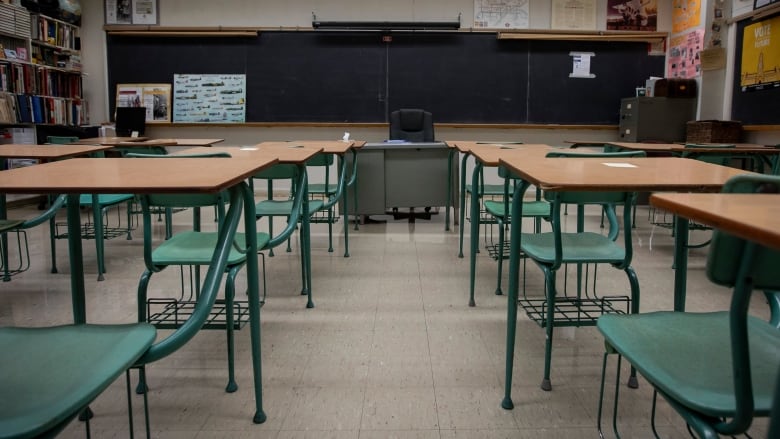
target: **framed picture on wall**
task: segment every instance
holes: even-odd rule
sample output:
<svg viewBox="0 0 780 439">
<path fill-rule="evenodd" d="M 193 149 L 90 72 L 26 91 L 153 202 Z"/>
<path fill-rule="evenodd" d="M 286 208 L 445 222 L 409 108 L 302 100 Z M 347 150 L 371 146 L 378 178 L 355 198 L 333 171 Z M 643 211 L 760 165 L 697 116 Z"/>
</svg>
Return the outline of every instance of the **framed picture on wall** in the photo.
<svg viewBox="0 0 780 439">
<path fill-rule="evenodd" d="M 146 107 L 146 123 L 171 123 L 171 107 L 172 89 L 171 84 L 117 84 L 116 107 Z"/>
<path fill-rule="evenodd" d="M 754 5 L 753 10 L 758 9 L 769 5 L 772 4 L 780 2 L 780 0 L 754 0 Z"/>
<path fill-rule="evenodd" d="M 111 25 L 116 24 L 122 25 L 127 24 L 152 25 L 159 24 L 159 17 L 158 0 L 104 0 L 105 18 L 105 24 Z"/>
</svg>

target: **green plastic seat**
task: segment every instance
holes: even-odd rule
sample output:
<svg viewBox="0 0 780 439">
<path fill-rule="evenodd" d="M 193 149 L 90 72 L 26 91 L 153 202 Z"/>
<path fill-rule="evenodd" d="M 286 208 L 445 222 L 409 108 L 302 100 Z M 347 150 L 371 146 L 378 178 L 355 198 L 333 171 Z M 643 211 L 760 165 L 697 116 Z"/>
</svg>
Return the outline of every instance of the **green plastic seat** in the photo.
<svg viewBox="0 0 780 439">
<path fill-rule="evenodd" d="M 600 433 L 605 371 L 609 354 L 618 353 L 618 372 L 623 357 L 639 371 L 654 388 L 654 400 L 660 393 L 700 438 L 741 435 L 747 431 L 754 417 L 769 417 L 778 383 L 780 359 L 780 331 L 773 325 L 748 314 L 748 306 L 753 290 L 780 290 L 780 251 L 772 250 L 721 232 L 715 229 L 706 264 L 707 277 L 715 284 L 733 288 L 730 310 L 704 313 L 663 311 L 631 315 L 603 315 L 598 322 L 598 328 L 605 338 L 606 350 L 604 357 L 598 418 L 598 426 Z M 722 192 L 780 192 L 780 177 L 745 174 L 729 179 Z M 614 418 L 617 413 L 618 393 L 616 384 Z M 613 421 L 613 427 L 617 435 L 617 423 Z"/>
<path fill-rule="evenodd" d="M 142 356 L 155 340 L 156 330 L 150 324 L 141 323 L 125 325 L 74 325 L 34 328 L 0 327 L 0 422 L 0 438 L 52 437 L 68 425 L 78 414 Z"/>
<path fill-rule="evenodd" d="M 551 203 L 551 223 L 552 231 L 540 233 L 523 233 L 520 242 L 520 248 L 527 259 L 532 261 L 543 271 L 545 282 L 544 299 L 521 298 L 520 303 L 528 316 L 546 330 L 544 371 L 541 389 L 552 390 L 550 377 L 554 326 L 594 326 L 598 315 L 612 312 L 637 313 L 639 309 L 639 286 L 636 274 L 632 267 L 631 210 L 636 195 L 630 192 L 571 192 L 545 191 L 544 198 Z M 583 264 L 607 264 L 624 272 L 629 280 L 630 293 L 621 295 L 600 296 L 594 291 L 592 295 L 577 288 L 576 296 L 560 292 L 556 285 L 556 275 L 561 268 L 572 264 L 578 266 L 578 277 Z M 604 234 L 584 230 L 582 218 L 578 216 L 577 230 L 563 231 L 561 216 L 562 207 L 568 204 L 574 204 L 579 206 L 596 205 L 601 207 L 609 223 L 608 233 Z M 582 153 L 564 150 L 547 153 L 548 158 L 566 157 L 586 160 L 627 158 L 644 156 L 644 152 Z M 616 212 L 619 208 L 623 218 L 623 240 L 618 242 L 620 226 Z"/>
</svg>

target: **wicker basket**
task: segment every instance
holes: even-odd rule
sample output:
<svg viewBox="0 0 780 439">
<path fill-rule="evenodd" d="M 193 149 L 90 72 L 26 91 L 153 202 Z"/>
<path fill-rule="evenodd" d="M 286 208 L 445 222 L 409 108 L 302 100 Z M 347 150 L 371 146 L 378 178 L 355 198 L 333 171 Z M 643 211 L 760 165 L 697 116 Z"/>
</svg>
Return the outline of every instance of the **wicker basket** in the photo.
<svg viewBox="0 0 780 439">
<path fill-rule="evenodd" d="M 741 122 L 737 121 L 701 120 L 699 121 L 689 121 L 686 125 L 686 142 L 691 143 L 740 143 L 742 127 Z"/>
</svg>

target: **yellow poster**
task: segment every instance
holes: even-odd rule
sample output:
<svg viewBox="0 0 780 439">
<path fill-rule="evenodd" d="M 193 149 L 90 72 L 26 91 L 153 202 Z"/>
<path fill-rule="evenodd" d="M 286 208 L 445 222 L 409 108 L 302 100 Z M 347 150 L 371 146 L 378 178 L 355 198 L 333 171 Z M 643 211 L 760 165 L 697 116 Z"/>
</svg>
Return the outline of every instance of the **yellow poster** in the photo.
<svg viewBox="0 0 780 439">
<path fill-rule="evenodd" d="M 701 4 L 701 0 L 673 0 L 673 11 L 672 15 L 673 29 L 673 33 L 679 33 L 700 26 Z"/>
<path fill-rule="evenodd" d="M 760 89 L 766 86 L 780 86 L 780 16 L 749 25 L 744 28 L 742 51 L 740 84 L 744 90 L 748 88 Z"/>
</svg>

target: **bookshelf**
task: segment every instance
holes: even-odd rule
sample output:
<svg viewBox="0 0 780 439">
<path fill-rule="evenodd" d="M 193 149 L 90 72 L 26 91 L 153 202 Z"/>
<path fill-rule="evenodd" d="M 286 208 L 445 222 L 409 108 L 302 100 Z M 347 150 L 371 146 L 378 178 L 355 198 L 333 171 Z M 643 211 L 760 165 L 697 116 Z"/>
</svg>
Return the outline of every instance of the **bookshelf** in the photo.
<svg viewBox="0 0 780 439">
<path fill-rule="evenodd" d="M 86 103 L 83 99 L 79 27 L 41 14 L 30 14 L 25 8 L 7 4 L 0 4 L 0 43 L 4 46 L 0 60 L 0 124 L 12 125 L 43 124 L 78 126 L 88 123 Z"/>
</svg>

